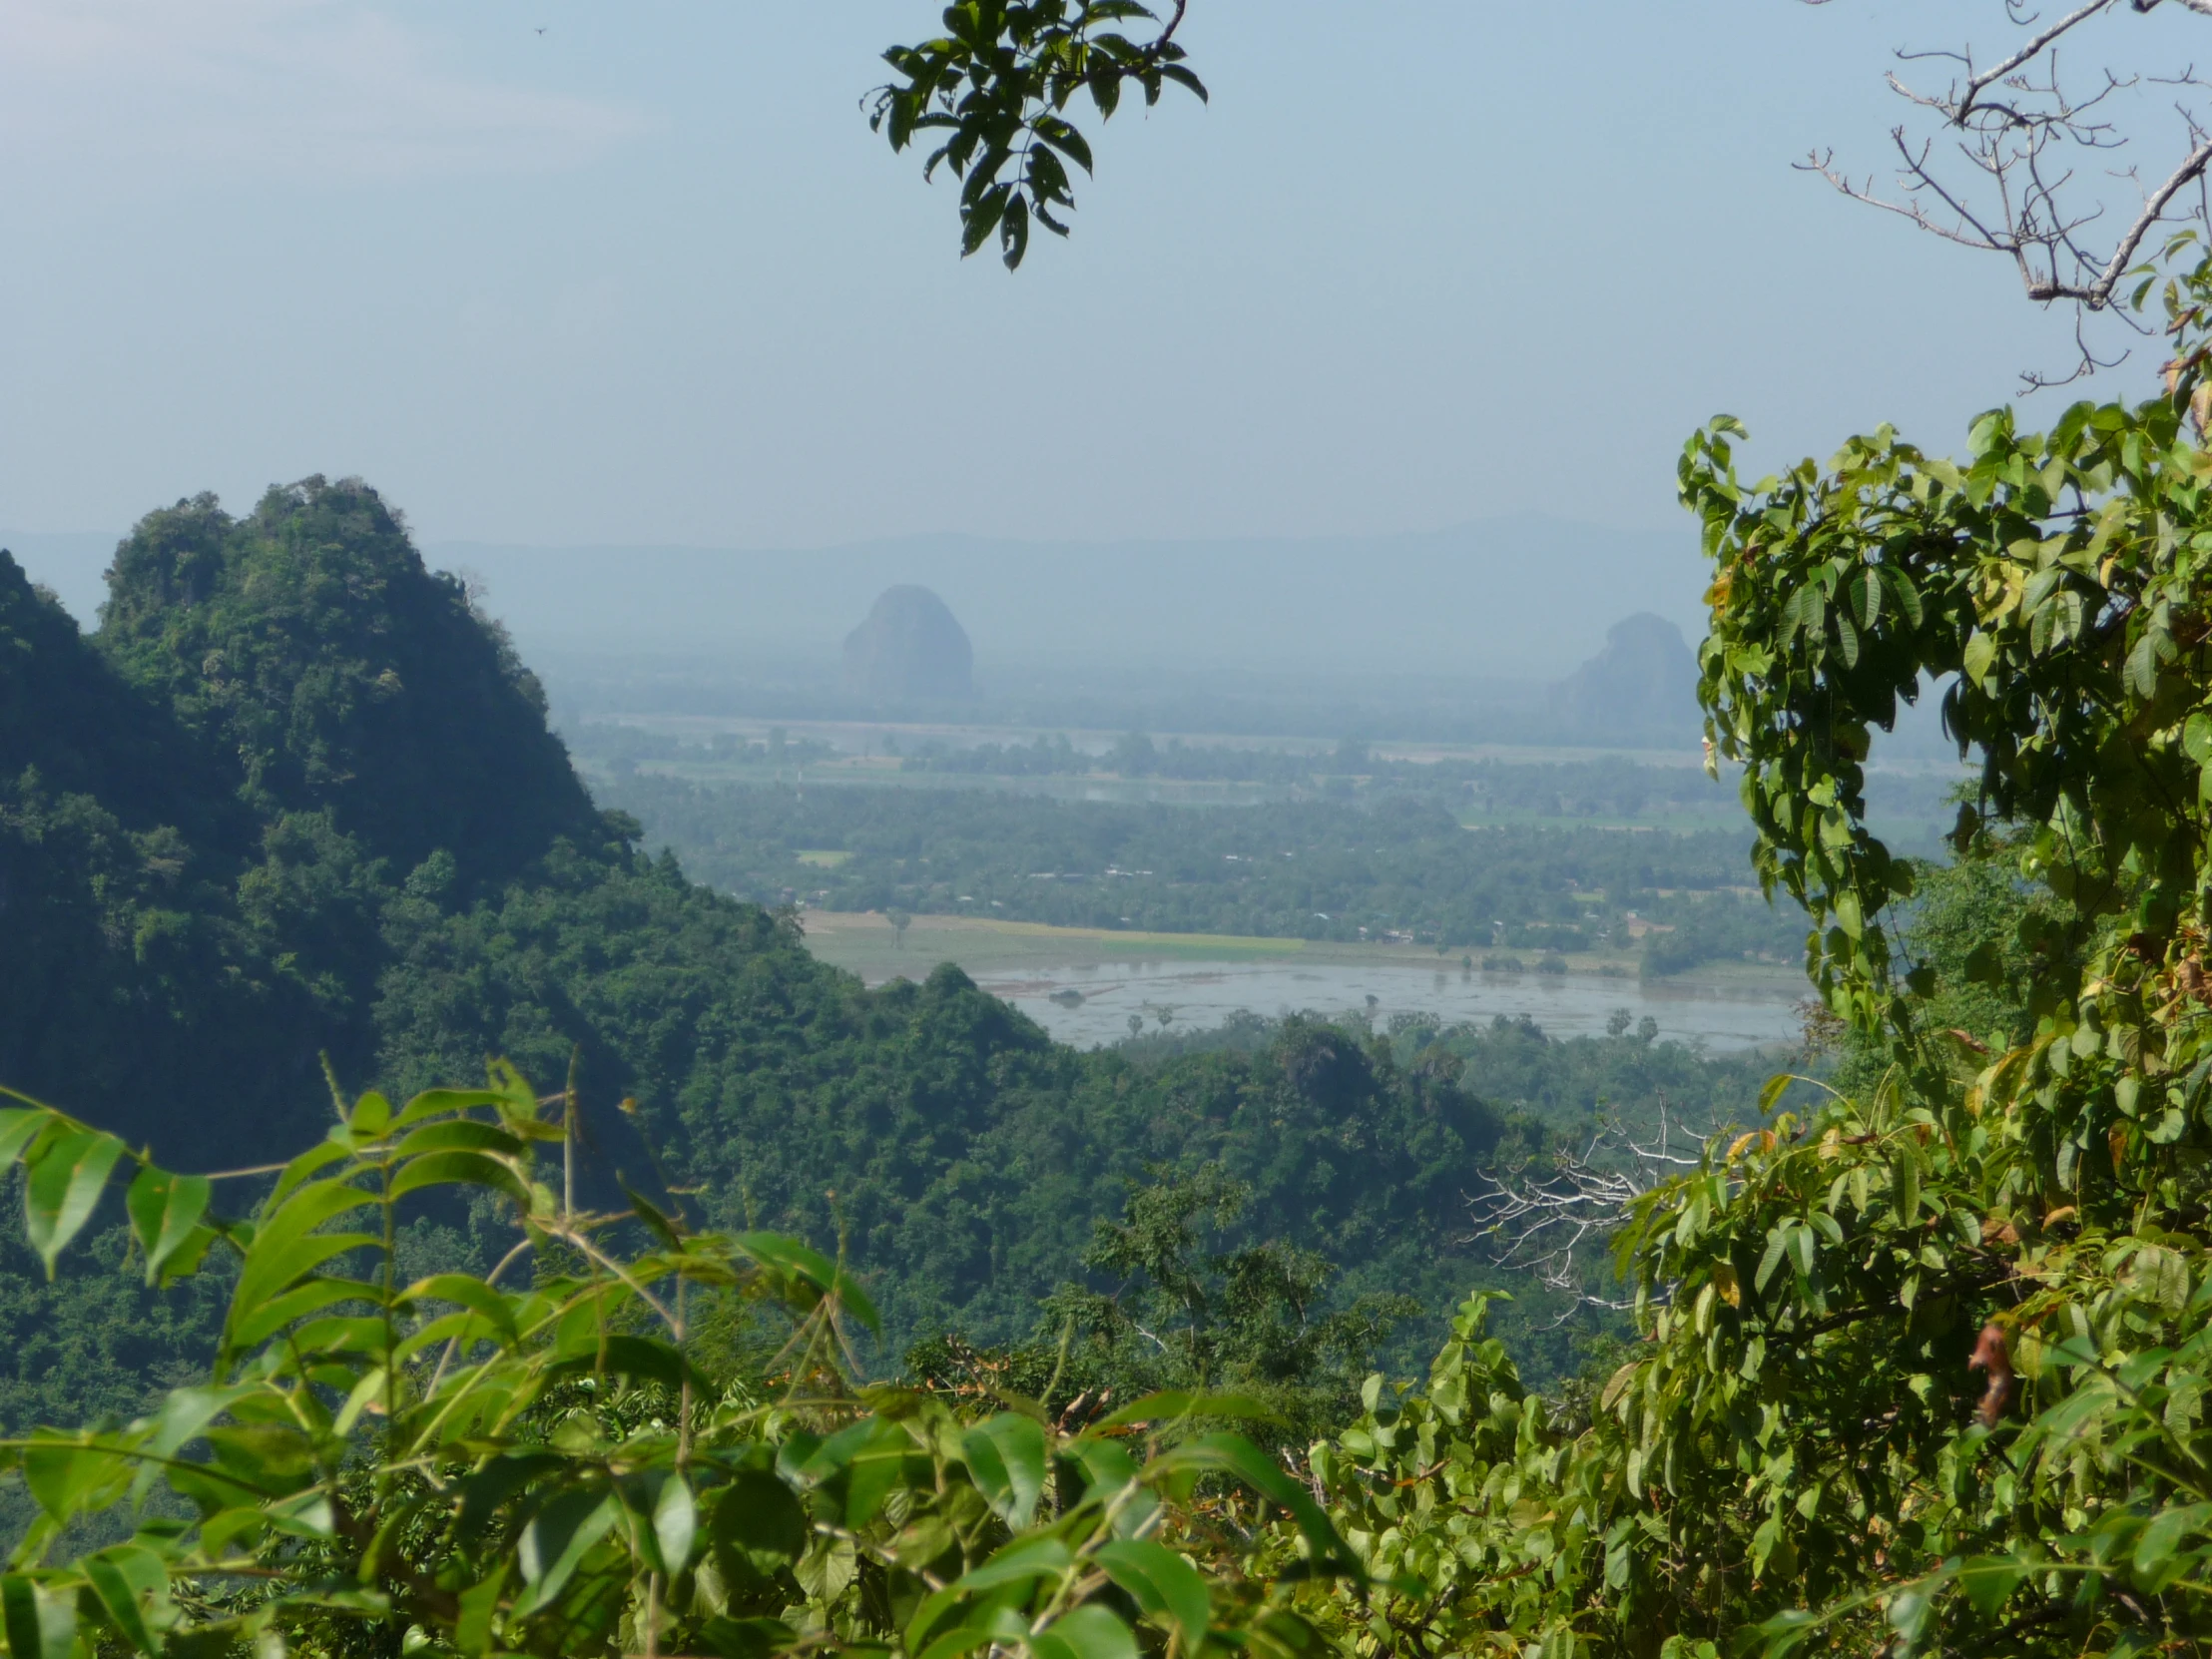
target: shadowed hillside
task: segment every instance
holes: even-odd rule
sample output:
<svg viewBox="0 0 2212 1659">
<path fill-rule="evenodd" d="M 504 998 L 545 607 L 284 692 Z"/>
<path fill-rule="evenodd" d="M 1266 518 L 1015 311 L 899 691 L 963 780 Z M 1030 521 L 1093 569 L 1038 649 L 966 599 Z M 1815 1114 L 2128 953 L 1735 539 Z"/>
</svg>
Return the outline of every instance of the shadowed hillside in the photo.
<svg viewBox="0 0 2212 1659">
<path fill-rule="evenodd" d="M 1342 1291 L 1416 1288 L 1441 1310 L 1475 1269 L 1455 1244 L 1464 1176 L 1504 1130 L 1444 1072 L 1400 1069 L 1383 1039 L 1297 1028 L 1260 1056 L 1196 1055 L 1154 1072 L 1059 1046 L 951 967 L 873 992 L 808 954 L 796 919 L 695 886 L 672 857 L 643 855 L 634 820 L 595 810 L 546 722 L 536 683 L 454 580 L 427 572 L 395 514 L 363 483 L 315 478 L 272 493 L 241 518 L 204 496 L 150 515 L 116 552 L 102 630 L 87 639 L 9 563 L 0 566 L 0 895 L 10 930 L 0 1011 L 0 1078 L 200 1168 L 252 1163 L 319 1137 L 329 1109 L 323 1056 L 343 1086 L 403 1092 L 473 1078 L 498 1053 L 550 1088 L 574 1067 L 585 1105 L 587 1193 L 603 1204 L 666 1173 L 717 1220 L 789 1229 L 832 1249 L 841 1235 L 887 1310 L 894 1340 L 954 1325 L 986 1340 L 1024 1335 L 1042 1298 L 1073 1277 L 1092 1228 L 1152 1166 L 1216 1160 L 1252 1189 L 1247 1226 L 1329 1252 L 1345 1269 Z"/>
</svg>

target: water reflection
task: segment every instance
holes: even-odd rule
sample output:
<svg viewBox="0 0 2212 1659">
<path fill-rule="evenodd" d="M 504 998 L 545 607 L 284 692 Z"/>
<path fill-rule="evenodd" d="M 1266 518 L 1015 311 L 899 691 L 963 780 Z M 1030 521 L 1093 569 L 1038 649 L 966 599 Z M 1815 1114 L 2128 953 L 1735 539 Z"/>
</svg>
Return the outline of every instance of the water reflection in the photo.
<svg viewBox="0 0 2212 1659">
<path fill-rule="evenodd" d="M 1773 982 L 1702 984 L 1582 974 L 1548 975 L 1436 969 L 1413 963 L 1302 963 L 1131 959 L 978 974 L 981 987 L 1011 1002 L 1061 1040 L 1087 1047 L 1127 1037 L 1134 1018 L 1144 1030 L 1205 1028 L 1242 1009 L 1272 1016 L 1295 1010 L 1373 1015 L 1380 1021 L 1398 1013 L 1428 1013 L 1447 1023 L 1527 1015 L 1553 1036 L 1603 1034 L 1616 1011 L 1625 1009 L 1633 1023 L 1651 1016 L 1663 1038 L 1701 1042 L 1718 1052 L 1798 1041 L 1801 1023 L 1794 1004 L 1806 994 L 1800 983 L 1778 977 Z"/>
</svg>

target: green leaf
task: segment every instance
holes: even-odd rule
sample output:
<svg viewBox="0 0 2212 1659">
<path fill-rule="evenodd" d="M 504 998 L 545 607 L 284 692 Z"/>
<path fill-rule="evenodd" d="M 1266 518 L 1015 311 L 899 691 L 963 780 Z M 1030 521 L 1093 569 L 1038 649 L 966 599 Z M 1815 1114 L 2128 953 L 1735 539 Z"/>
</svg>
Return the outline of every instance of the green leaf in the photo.
<svg viewBox="0 0 2212 1659">
<path fill-rule="evenodd" d="M 1988 634 L 1977 631 L 1968 640 L 1962 653 L 1962 667 L 1969 681 L 1978 687 L 1985 685 L 1997 651 L 1996 641 Z"/>
<path fill-rule="evenodd" d="M 445 1089 L 431 1089 L 415 1096 L 392 1121 L 392 1129 L 407 1128 L 428 1118 L 501 1106 L 504 1096 L 487 1090 L 464 1091 Z"/>
<path fill-rule="evenodd" d="M 1035 1659 L 1139 1659 L 1139 1649 L 1134 1635 L 1123 1621 L 1108 1608 L 1097 1603 L 1087 1603 L 1072 1610 L 1032 1638 L 1029 1645 Z"/>
<path fill-rule="evenodd" d="M 234 1305 L 224 1338 L 227 1348 L 235 1351 L 254 1348 L 285 1327 L 335 1305 L 350 1301 L 375 1303 L 379 1288 L 366 1282 L 336 1277 L 312 1277 L 249 1309 Z M 315 1243 L 346 1243 L 344 1236 L 326 1238 Z M 372 1243 L 364 1236 L 354 1236 L 356 1244 Z"/>
<path fill-rule="evenodd" d="M 1010 1411 L 994 1416 L 962 1434 L 962 1447 L 972 1478 L 995 1512 L 1016 1532 L 1027 1527 L 1044 1484 L 1047 1444 L 1043 1428 L 1031 1418 Z"/>
<path fill-rule="evenodd" d="M 24 1480 L 34 1499 L 54 1519 L 66 1522 L 87 1509 L 104 1506 L 126 1483 L 130 1469 L 116 1450 L 75 1437 L 39 1435 L 22 1452 Z"/>
<path fill-rule="evenodd" d="M 61 1122 L 58 1115 L 45 1108 L 0 1108 L 0 1164 L 14 1162 L 49 1124 Z"/>
<path fill-rule="evenodd" d="M 459 1617 L 454 1624 L 453 1645 L 464 1655 L 481 1655 L 493 1647 L 493 1624 L 511 1562 L 502 1556 L 488 1576 L 458 1595 Z"/>
<path fill-rule="evenodd" d="M 1250 1442 L 1232 1434 L 1210 1434 L 1182 1443 L 1153 1461 L 1151 1472 L 1162 1473 L 1181 1468 L 1227 1471 L 1290 1512 L 1307 1540 L 1311 1556 L 1306 1569 L 1317 1575 L 1341 1575 L 1361 1582 L 1365 1577 L 1364 1570 L 1305 1486 Z"/>
<path fill-rule="evenodd" d="M 980 1592 L 1065 1574 L 1074 1559 L 1066 1544 L 1059 1537 L 1047 1536 L 1014 1539 L 981 1564 L 923 1600 L 906 1626 L 905 1641 L 908 1652 L 927 1652 L 936 1646 L 931 1639 L 947 1614 Z"/>
<path fill-rule="evenodd" d="M 1755 1290 L 1764 1294 L 1774 1274 L 1784 1261 L 1788 1250 L 1789 1238 L 1786 1227 L 1778 1225 L 1769 1232 L 1767 1246 L 1754 1279 Z"/>
<path fill-rule="evenodd" d="M 1209 92 L 1200 79 L 1189 69 L 1178 64 L 1168 63 L 1161 65 L 1159 72 L 1163 78 L 1182 86 L 1199 98 L 1201 102 L 1210 103 Z"/>
<path fill-rule="evenodd" d="M 1910 1146 L 1900 1146 L 1896 1154 L 1893 1172 L 1893 1199 L 1900 1221 L 1908 1225 L 1917 1221 L 1921 1205 L 1921 1170 L 1917 1159 Z"/>
<path fill-rule="evenodd" d="M 212 1203 L 213 1185 L 206 1177 L 176 1175 L 149 1165 L 143 1167 L 127 1192 L 127 1207 L 135 1237 L 147 1256 L 146 1284 L 155 1285 L 164 1269 L 190 1241 Z"/>
<path fill-rule="evenodd" d="M 517 1546 L 516 1558 L 528 1588 L 515 1604 L 515 1613 L 524 1617 L 554 1601 L 591 1548 L 607 1534 L 619 1517 L 619 1502 L 611 1492 L 571 1491 L 554 1499 L 525 1525 Z"/>
<path fill-rule="evenodd" d="M 392 1181 L 387 1196 L 393 1201 L 409 1193 L 440 1185 L 473 1186 L 504 1193 L 526 1209 L 530 1201 L 527 1186 L 508 1164 L 486 1153 L 470 1150 L 432 1152 L 408 1161 Z"/>
<path fill-rule="evenodd" d="M 76 1643 L 76 1618 L 75 1597 L 60 1593 L 50 1593 L 23 1576 L 12 1573 L 0 1578 L 0 1617 L 4 1622 L 11 1659 L 71 1659 Z"/>
<path fill-rule="evenodd" d="M 458 1150 L 480 1151 L 508 1157 L 521 1157 L 526 1149 L 526 1142 L 503 1127 L 467 1119 L 427 1123 L 405 1136 L 391 1154 L 398 1159 L 409 1160 L 438 1152 Z"/>
<path fill-rule="evenodd" d="M 594 1348 L 568 1358 L 549 1368 L 548 1376 L 602 1373 L 656 1382 L 678 1392 L 687 1381 L 702 1382 L 681 1353 L 672 1345 L 659 1339 L 620 1334 L 605 1336 Z"/>
<path fill-rule="evenodd" d="M 632 1211 L 661 1242 L 668 1250 L 679 1251 L 685 1248 L 682 1232 L 675 1220 L 647 1198 L 625 1185 L 623 1190 L 630 1201 Z"/>
<path fill-rule="evenodd" d="M 1778 1073 L 1769 1079 L 1762 1089 L 1758 1102 L 1758 1114 L 1762 1119 L 1771 1116 L 1790 1087 L 1797 1079 L 1794 1074 Z"/>
<path fill-rule="evenodd" d="M 2160 662 L 2159 635 L 2153 630 L 2146 629 L 2127 656 L 2123 666 L 2123 684 L 2146 701 L 2156 694 Z"/>
<path fill-rule="evenodd" d="M 445 1301 L 458 1304 L 483 1321 L 510 1347 L 520 1339 L 508 1298 L 476 1276 L 464 1274 L 440 1274 L 416 1282 L 401 1293 L 401 1302 L 411 1304 L 427 1301 Z"/>
<path fill-rule="evenodd" d="M 843 1308 L 851 1312 L 872 1333 L 880 1334 L 881 1321 L 872 1303 L 854 1280 L 819 1253 L 786 1236 L 762 1232 L 739 1234 L 731 1241 L 738 1251 L 765 1268 L 800 1280 L 821 1295 L 833 1298 Z"/>
<path fill-rule="evenodd" d="M 1138 1423 L 1168 1421 L 1197 1417 L 1276 1422 L 1283 1420 L 1273 1406 L 1252 1396 L 1229 1392 L 1172 1389 L 1155 1392 L 1122 1407 L 1088 1427 L 1086 1433 L 1097 1434 Z"/>
<path fill-rule="evenodd" d="M 359 1139 L 371 1140 L 381 1137 L 390 1125 L 394 1113 L 390 1101 L 380 1093 L 371 1090 L 359 1097 L 348 1119 L 348 1126 Z"/>
<path fill-rule="evenodd" d="M 1129 1594 L 1147 1614 L 1164 1623 L 1170 1623 L 1181 1633 L 1183 1653 L 1196 1655 L 1207 1634 L 1211 1615 L 1210 1597 L 1204 1577 L 1185 1557 L 1149 1538 L 1112 1541 L 1097 1552 L 1097 1558 L 1116 1584 Z"/>
<path fill-rule="evenodd" d="M 366 1240 L 356 1236 L 309 1238 L 314 1230 L 341 1215 L 376 1202 L 373 1194 L 337 1181 L 319 1181 L 300 1188 L 262 1223 L 249 1247 L 233 1302 L 234 1318 L 239 1310 L 257 1306 L 342 1250 L 356 1248 Z"/>
<path fill-rule="evenodd" d="M 653 1532 L 664 1572 L 672 1577 L 684 1571 L 690 1560 L 697 1529 L 697 1507 L 690 1486 L 680 1472 L 670 1471 L 662 1485 L 653 1509 Z"/>
<path fill-rule="evenodd" d="M 27 1161 L 26 1200 L 26 1231 L 30 1244 L 40 1256 L 51 1280 L 60 1254 L 90 1220 L 116 1162 L 125 1152 L 124 1144 L 113 1135 L 89 1131 L 69 1131 L 37 1146 Z"/>
<path fill-rule="evenodd" d="M 167 1608 L 168 1577 L 160 1558 L 142 1545 L 120 1545 L 86 1558 L 81 1568 L 116 1630 L 140 1653 L 157 1657 L 163 1650 L 152 1619 Z"/>
<path fill-rule="evenodd" d="M 2182 743 L 2185 753 L 2201 768 L 2212 764 L 2212 716 L 2200 712 L 2191 715 L 2184 725 Z"/>
<path fill-rule="evenodd" d="M 2161 1508 L 2143 1529 L 2137 1541 L 2132 1560 L 2133 1568 L 2144 1580 L 2154 1583 L 2161 1579 L 2172 1564 L 2177 1549 L 2184 1540 L 2201 1531 L 2212 1512 L 2212 1505 L 2195 1504 L 2182 1507 Z"/>
<path fill-rule="evenodd" d="M 972 1610 L 970 1620 L 934 1635 L 920 1653 L 917 1659 L 952 1659 L 982 1649 L 994 1649 L 1011 1654 L 1025 1647 L 1029 1638 L 1029 1623 L 1011 1606 L 997 1601 Z"/>
</svg>

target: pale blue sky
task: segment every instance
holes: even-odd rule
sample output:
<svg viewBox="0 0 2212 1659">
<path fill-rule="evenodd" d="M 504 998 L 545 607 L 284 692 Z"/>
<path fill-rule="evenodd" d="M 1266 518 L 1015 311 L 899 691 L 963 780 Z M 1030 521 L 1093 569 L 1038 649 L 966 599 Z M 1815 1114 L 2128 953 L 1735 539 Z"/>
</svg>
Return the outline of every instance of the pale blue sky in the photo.
<svg viewBox="0 0 2212 1659">
<path fill-rule="evenodd" d="M 1885 416 L 1941 445 L 2031 364 L 2065 361 L 2067 323 L 2026 306 L 2008 271 L 1847 204 L 1790 164 L 1816 143 L 1877 165 L 1897 106 L 1880 82 L 1896 44 L 1999 32 L 1996 0 L 1196 0 L 1186 39 L 1216 98 L 1123 115 L 1103 134 L 1071 244 L 1039 246 L 1022 274 L 956 258 L 952 198 L 870 137 L 858 109 L 881 45 L 928 32 L 928 0 L 0 0 L 0 528 L 116 530 L 153 505 L 207 487 L 242 507 L 268 482 L 318 471 L 367 475 L 434 541 L 810 546 L 922 531 L 1081 539 L 1393 532 L 1531 511 L 1637 529 L 1672 525 L 1673 460 L 1689 427 L 1719 408 L 1751 420 L 1768 455 L 1818 449 Z"/>
</svg>

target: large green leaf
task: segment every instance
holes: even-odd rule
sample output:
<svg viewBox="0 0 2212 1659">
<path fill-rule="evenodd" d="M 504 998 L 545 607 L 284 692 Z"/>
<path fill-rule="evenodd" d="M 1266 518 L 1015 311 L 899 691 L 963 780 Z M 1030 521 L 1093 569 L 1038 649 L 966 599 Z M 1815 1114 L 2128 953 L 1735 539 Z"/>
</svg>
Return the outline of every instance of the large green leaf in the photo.
<svg viewBox="0 0 2212 1659">
<path fill-rule="evenodd" d="M 483 1152 L 471 1150 L 433 1151 L 407 1161 L 390 1183 L 389 1196 L 393 1201 L 408 1194 L 438 1185 L 473 1186 L 504 1193 L 526 1209 L 530 1198 L 524 1181 L 506 1161 Z M 416 1131 L 417 1136 L 431 1133 L 431 1129 Z"/>
<path fill-rule="evenodd" d="M 68 1521 L 87 1509 L 102 1507 L 120 1494 L 130 1479 L 132 1468 L 119 1449 L 93 1437 L 50 1435 L 37 1433 L 22 1452 L 23 1478 L 35 1501 L 57 1520 Z"/>
<path fill-rule="evenodd" d="M 995 1512 L 1018 1532 L 1028 1525 L 1045 1482 L 1047 1448 L 1044 1428 L 1029 1416 L 1010 1412 L 997 1414 L 963 1433 L 962 1444 L 971 1475 Z"/>
<path fill-rule="evenodd" d="M 45 1107 L 0 1108 L 0 1163 L 12 1163 L 37 1137 L 48 1125 L 58 1121 L 58 1115 Z M 0 1096 L 20 1099 L 11 1092 L 0 1088 Z"/>
<path fill-rule="evenodd" d="M 213 1185 L 206 1177 L 177 1175 L 146 1164 L 127 1191 L 127 1204 L 135 1237 L 147 1256 L 146 1283 L 156 1284 L 165 1269 L 190 1242 L 212 1203 Z"/>
<path fill-rule="evenodd" d="M 1099 1603 L 1087 1603 L 1066 1614 L 1031 1639 L 1030 1648 L 1036 1659 L 1139 1659 L 1139 1649 L 1134 1634 L 1118 1615 Z"/>
<path fill-rule="evenodd" d="M 473 1150 L 510 1158 L 521 1157 L 527 1150 L 526 1143 L 506 1128 L 469 1119 L 425 1123 L 405 1136 L 393 1150 L 392 1157 L 407 1160 L 442 1151 Z"/>
<path fill-rule="evenodd" d="M 437 1274 L 407 1287 L 401 1294 L 402 1302 L 410 1305 L 428 1301 L 446 1301 L 458 1304 L 482 1321 L 506 1343 L 513 1344 L 519 1337 L 509 1299 L 497 1289 L 471 1274 Z"/>
<path fill-rule="evenodd" d="M 682 1573 L 689 1563 L 697 1530 L 697 1507 L 691 1487 L 679 1470 L 667 1472 L 653 1506 L 652 1529 L 662 1571 L 672 1576 Z"/>
<path fill-rule="evenodd" d="M 71 1594 L 50 1592 L 23 1576 L 12 1573 L 0 1578 L 0 1616 L 4 1621 L 11 1659 L 71 1659 L 76 1639 L 76 1599 Z"/>
<path fill-rule="evenodd" d="M 39 1141 L 27 1157 L 26 1202 L 26 1231 L 30 1244 L 40 1256 L 51 1279 L 60 1254 L 91 1219 L 113 1168 L 126 1149 L 114 1135 L 84 1130 L 73 1130 Z"/>
<path fill-rule="evenodd" d="M 731 1242 L 740 1252 L 767 1269 L 795 1278 L 821 1295 L 833 1298 L 872 1332 L 880 1333 L 881 1319 L 863 1290 L 848 1275 L 818 1252 L 786 1236 L 763 1232 L 750 1232 L 736 1236 Z"/>
<path fill-rule="evenodd" d="M 378 1242 L 362 1235 L 312 1237 L 316 1229 L 351 1211 L 377 1202 L 374 1194 L 332 1179 L 303 1185 L 261 1223 L 248 1250 L 234 1298 L 234 1322 L 243 1310 L 253 1309 L 339 1252 Z"/>
<path fill-rule="evenodd" d="M 1366 1576 L 1358 1561 L 1306 1487 L 1250 1442 L 1232 1434 L 1208 1434 L 1180 1444 L 1156 1459 L 1151 1470 L 1161 1473 L 1186 1468 L 1230 1473 L 1291 1513 L 1310 1549 L 1309 1571 L 1320 1576 L 1341 1575 L 1363 1583 Z"/>
<path fill-rule="evenodd" d="M 122 1544 L 86 1558 L 81 1567 L 113 1627 L 141 1654 L 158 1657 L 163 1649 L 158 1629 L 168 1608 L 168 1576 L 161 1559 L 146 1547 Z"/>
<path fill-rule="evenodd" d="M 981 1564 L 923 1600 L 908 1623 L 904 1636 L 910 1651 L 931 1644 L 932 1633 L 945 1626 L 948 1616 L 982 1592 L 1059 1577 L 1070 1569 L 1074 1558 L 1065 1542 L 1055 1536 L 1016 1538 Z"/>
<path fill-rule="evenodd" d="M 516 1613 L 525 1616 L 546 1606 L 557 1598 L 587 1553 L 613 1528 L 619 1517 L 619 1501 L 611 1492 L 584 1490 L 561 1494 L 539 1511 L 523 1529 L 515 1556 L 528 1589 L 516 1602 Z"/>
<path fill-rule="evenodd" d="M 1187 1558 L 1151 1539 L 1120 1539 L 1103 1546 L 1096 1555 L 1116 1584 L 1131 1596 L 1146 1613 L 1180 1631 L 1185 1654 L 1196 1654 L 1205 1638 L 1211 1623 L 1211 1602 L 1205 1579 Z"/>
</svg>

